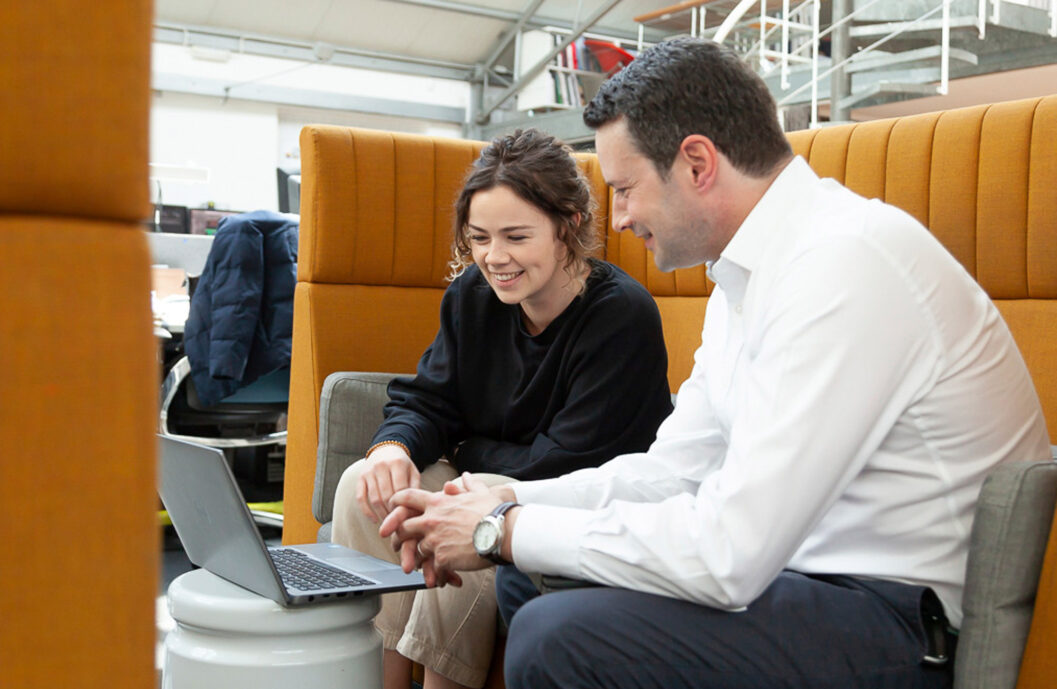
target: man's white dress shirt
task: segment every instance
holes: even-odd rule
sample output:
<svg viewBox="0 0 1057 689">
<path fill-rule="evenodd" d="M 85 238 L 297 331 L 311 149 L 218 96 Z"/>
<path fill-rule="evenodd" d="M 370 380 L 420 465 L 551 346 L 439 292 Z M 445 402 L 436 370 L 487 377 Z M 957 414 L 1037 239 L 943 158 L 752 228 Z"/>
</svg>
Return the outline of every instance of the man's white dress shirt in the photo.
<svg viewBox="0 0 1057 689">
<path fill-rule="evenodd" d="M 934 587 L 953 625 L 959 626 L 968 540 L 976 500 L 985 475 L 1001 461 L 1049 459 L 1050 445 L 1040 404 L 1021 355 L 997 310 L 975 281 L 922 225 L 900 209 L 858 196 L 832 180 L 820 180 L 800 157 L 784 168 L 708 272 L 717 285 L 709 301 L 694 369 L 680 389 L 676 406 L 646 453 L 620 456 L 602 466 L 555 479 L 515 484 L 517 499 L 527 505 L 518 516 L 512 544 L 515 562 L 522 570 L 564 575 L 735 610 L 752 602 L 783 569 L 888 579 Z"/>
</svg>

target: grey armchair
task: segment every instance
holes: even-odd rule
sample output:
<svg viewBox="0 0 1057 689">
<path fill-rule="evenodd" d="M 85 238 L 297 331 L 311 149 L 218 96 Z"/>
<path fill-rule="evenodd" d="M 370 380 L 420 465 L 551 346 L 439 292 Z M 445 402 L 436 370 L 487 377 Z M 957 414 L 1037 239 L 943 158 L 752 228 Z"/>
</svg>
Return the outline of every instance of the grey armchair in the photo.
<svg viewBox="0 0 1057 689">
<path fill-rule="evenodd" d="M 1057 461 L 1008 462 L 994 469 L 983 484 L 977 506 L 970 539 L 970 548 L 963 602 L 964 615 L 955 662 L 955 689 L 1015 689 L 1032 620 L 1037 590 L 1057 498 Z"/>
<path fill-rule="evenodd" d="M 383 419 L 381 410 L 388 400 L 387 387 L 390 380 L 400 374 L 369 372 L 336 372 L 326 378 L 321 392 L 319 441 L 317 449 L 317 465 L 312 504 L 313 515 L 321 524 L 317 536 L 318 542 L 329 542 L 331 537 L 335 491 L 342 474 L 346 468 L 363 457 L 369 447 L 374 434 Z"/>
</svg>

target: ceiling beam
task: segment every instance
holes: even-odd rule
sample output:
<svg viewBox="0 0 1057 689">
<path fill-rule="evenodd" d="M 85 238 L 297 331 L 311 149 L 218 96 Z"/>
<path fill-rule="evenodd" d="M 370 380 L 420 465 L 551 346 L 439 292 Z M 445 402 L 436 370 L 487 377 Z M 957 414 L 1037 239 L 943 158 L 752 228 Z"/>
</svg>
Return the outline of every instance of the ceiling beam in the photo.
<svg viewBox="0 0 1057 689">
<path fill-rule="evenodd" d="M 273 57 L 371 70 L 462 81 L 469 81 L 475 72 L 473 65 L 363 50 L 342 46 L 326 46 L 327 50 L 334 49 L 332 54 L 325 62 L 318 57 L 317 52 L 321 44 L 282 38 L 248 34 L 232 30 L 165 23 L 155 23 L 153 31 L 153 40 L 162 43 L 192 46 L 201 46 L 229 51 L 233 53 Z"/>
<path fill-rule="evenodd" d="M 511 22 L 518 22 L 523 13 L 479 5 L 447 0 L 388 0 L 386 1 L 490 18 Z M 581 24 L 574 24 L 565 19 L 539 16 L 528 20 L 524 25 L 531 28 L 556 27 L 566 30 L 587 29 L 590 25 L 581 27 Z M 596 26 L 591 30 L 619 39 L 630 41 L 638 41 L 638 32 L 614 27 L 602 26 Z"/>
<path fill-rule="evenodd" d="M 513 118 L 500 122 L 480 125 L 474 131 L 474 135 L 481 140 L 490 140 L 498 136 L 510 133 L 519 128 L 533 127 L 546 132 L 568 144 L 576 144 L 593 141 L 595 132 L 584 124 L 582 116 L 583 110 L 579 108 L 572 110 L 551 112 L 536 115 L 532 117 L 524 116 Z"/>
<path fill-rule="evenodd" d="M 224 100 L 231 99 L 366 113 L 461 124 L 467 119 L 464 108 L 409 102 L 350 94 L 336 93 L 252 83 L 232 84 L 223 80 L 208 79 L 172 74 L 152 74 L 152 87 L 155 91 L 186 93 L 220 98 Z"/>
<path fill-rule="evenodd" d="M 483 63 L 483 70 L 490 70 L 511 41 L 519 34 L 524 26 L 529 22 L 544 0 L 532 0 L 530 4 L 518 18 L 514 25 L 507 29 L 497 42 Z"/>
</svg>

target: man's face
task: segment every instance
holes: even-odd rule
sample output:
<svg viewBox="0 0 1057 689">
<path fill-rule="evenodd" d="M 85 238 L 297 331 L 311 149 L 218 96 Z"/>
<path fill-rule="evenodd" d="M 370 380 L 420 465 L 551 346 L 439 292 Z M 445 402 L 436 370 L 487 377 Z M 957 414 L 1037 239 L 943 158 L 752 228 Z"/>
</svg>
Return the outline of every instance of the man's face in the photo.
<svg viewBox="0 0 1057 689">
<path fill-rule="evenodd" d="M 652 162 L 638 150 L 624 120 L 620 118 L 604 125 L 596 131 L 596 150 L 604 178 L 614 191 L 611 213 L 613 228 L 618 232 L 628 229 L 644 240 L 646 248 L 653 253 L 655 262 L 660 270 L 666 271 L 693 266 L 718 257 L 710 255 L 708 244 L 712 231 L 697 204 L 693 188 L 679 174 L 680 160 L 676 161 L 667 179 L 663 179 Z"/>
</svg>

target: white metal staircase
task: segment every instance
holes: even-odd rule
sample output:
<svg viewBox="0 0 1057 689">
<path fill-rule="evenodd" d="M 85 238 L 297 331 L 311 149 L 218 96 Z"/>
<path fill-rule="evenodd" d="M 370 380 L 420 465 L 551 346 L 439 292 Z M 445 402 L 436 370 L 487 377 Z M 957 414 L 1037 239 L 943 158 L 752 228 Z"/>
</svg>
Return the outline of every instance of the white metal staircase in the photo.
<svg viewBox="0 0 1057 689">
<path fill-rule="evenodd" d="M 851 108 L 946 93 L 951 79 L 1057 62 L 1057 0 L 684 0 L 677 4 L 638 17 L 640 47 L 647 27 L 653 37 L 686 34 L 702 36 L 733 47 L 761 74 L 779 105 L 784 120 L 801 120 L 786 129 L 821 125 L 820 103 L 829 104 L 829 124 L 845 121 Z M 528 123 L 542 127 L 572 143 L 592 141 L 594 133 L 581 123 L 579 108 L 528 117 L 489 118 L 505 99 L 523 89 L 532 77 L 546 69 L 552 53 L 532 67 L 496 99 L 480 108 L 472 135 L 483 139 Z M 597 12 L 606 12 L 620 0 L 603 0 Z M 574 29 L 573 38 L 589 28 L 591 21 Z"/>
<path fill-rule="evenodd" d="M 690 33 L 731 45 L 750 61 L 767 82 L 782 109 L 810 105 L 810 126 L 819 126 L 819 101 L 829 101 L 833 120 L 842 120 L 851 107 L 946 93 L 953 73 L 978 73 L 1002 70 L 1000 57 L 1009 44 L 1057 39 L 1057 0 L 851 0 L 828 2 L 817 0 L 718 0 L 696 4 L 687 27 Z"/>
</svg>

